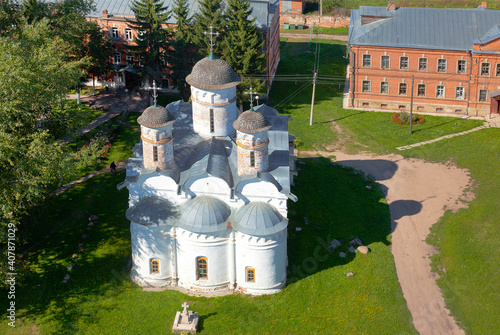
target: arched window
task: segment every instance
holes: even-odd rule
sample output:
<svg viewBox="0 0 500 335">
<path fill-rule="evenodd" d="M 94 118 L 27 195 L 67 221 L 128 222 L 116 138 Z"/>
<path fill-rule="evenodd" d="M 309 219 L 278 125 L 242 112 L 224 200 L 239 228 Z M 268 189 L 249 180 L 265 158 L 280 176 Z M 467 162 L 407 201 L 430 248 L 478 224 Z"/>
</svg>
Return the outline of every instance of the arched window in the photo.
<svg viewBox="0 0 500 335">
<path fill-rule="evenodd" d="M 255 270 L 256 269 L 247 267 L 246 270 L 246 281 L 249 282 L 255 282 Z"/>
<path fill-rule="evenodd" d="M 202 279 L 208 279 L 208 275 L 207 258 L 205 257 L 199 257 L 197 260 L 197 280 Z"/>
<path fill-rule="evenodd" d="M 150 262 L 150 273 L 153 274 L 158 274 L 160 273 L 159 269 L 159 265 L 160 261 L 157 259 L 151 259 Z"/>
</svg>

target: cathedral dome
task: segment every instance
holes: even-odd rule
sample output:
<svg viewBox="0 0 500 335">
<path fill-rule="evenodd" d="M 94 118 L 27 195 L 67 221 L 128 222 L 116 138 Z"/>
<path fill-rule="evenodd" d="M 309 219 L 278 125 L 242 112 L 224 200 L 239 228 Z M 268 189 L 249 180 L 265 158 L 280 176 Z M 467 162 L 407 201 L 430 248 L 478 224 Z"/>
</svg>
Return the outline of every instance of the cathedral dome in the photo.
<svg viewBox="0 0 500 335">
<path fill-rule="evenodd" d="M 152 196 L 146 196 L 141 199 L 133 206 L 126 210 L 126 215 L 127 219 L 133 222 L 148 226 L 149 225 L 161 225 L 168 224 L 173 225 L 173 220 L 177 215 L 177 211 L 174 205 L 166 199 Z"/>
<path fill-rule="evenodd" d="M 226 229 L 226 221 L 231 213 L 230 207 L 221 200 L 215 197 L 206 195 L 200 195 L 188 201 L 182 205 L 179 221 L 179 226 L 187 230 L 198 233 L 204 233 L 220 231 Z"/>
<path fill-rule="evenodd" d="M 288 226 L 286 221 L 276 208 L 269 204 L 264 202 L 251 202 L 239 208 L 236 214 L 236 225 L 235 229 L 240 232 L 247 234 L 260 236 L 273 234 L 283 230 Z"/>
<path fill-rule="evenodd" d="M 233 124 L 233 126 L 236 130 L 247 133 L 255 133 L 263 131 L 271 128 L 271 125 L 265 117 L 259 112 L 254 111 L 250 110 L 242 113 L 238 118 Z"/>
<path fill-rule="evenodd" d="M 191 73 L 186 77 L 186 81 L 192 86 L 203 89 L 224 89 L 233 87 L 239 84 L 241 80 L 239 76 L 235 74 L 234 70 L 232 68 L 226 61 L 217 58 L 213 59 L 205 58 L 195 64 Z"/>
<path fill-rule="evenodd" d="M 141 116 L 136 121 L 141 125 L 152 128 L 156 128 L 164 126 L 169 122 L 174 121 L 174 117 L 170 114 L 166 108 L 159 106 L 158 107 L 154 106 L 150 106 L 144 110 Z"/>
</svg>

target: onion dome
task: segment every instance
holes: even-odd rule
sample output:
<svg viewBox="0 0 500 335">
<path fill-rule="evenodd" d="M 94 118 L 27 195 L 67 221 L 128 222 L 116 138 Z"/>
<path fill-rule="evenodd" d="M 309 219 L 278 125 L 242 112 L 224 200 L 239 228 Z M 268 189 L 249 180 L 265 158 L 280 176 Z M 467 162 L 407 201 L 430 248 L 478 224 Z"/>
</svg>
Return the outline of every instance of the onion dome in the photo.
<svg viewBox="0 0 500 335">
<path fill-rule="evenodd" d="M 141 116 L 137 120 L 138 124 L 151 128 L 158 128 L 166 125 L 171 122 L 175 120 L 173 116 L 170 114 L 166 108 L 159 106 L 158 107 L 154 106 L 150 106 L 144 110 Z"/>
<path fill-rule="evenodd" d="M 264 116 L 264 115 L 259 112 L 254 111 L 250 110 L 242 113 L 238 118 L 233 124 L 233 126 L 236 130 L 247 133 L 257 133 L 271 128 L 271 124 L 269 122 Z"/>
<path fill-rule="evenodd" d="M 126 218 L 132 222 L 144 225 L 163 225 L 168 224 L 173 225 L 173 220 L 177 215 L 177 211 L 174 205 L 166 199 L 150 196 L 142 198 L 133 206 L 126 210 Z"/>
<path fill-rule="evenodd" d="M 241 82 L 240 78 L 226 61 L 217 58 L 210 59 L 214 57 L 208 57 L 197 62 L 194 66 L 191 73 L 186 78 L 186 82 L 192 86 L 203 89 L 224 89 L 236 86 Z"/>
<path fill-rule="evenodd" d="M 201 233 L 216 232 L 226 229 L 226 222 L 231 213 L 230 207 L 221 200 L 215 197 L 206 195 L 200 195 L 188 201 L 182 205 L 179 221 L 179 227 L 181 227 L 192 232 Z"/>
<path fill-rule="evenodd" d="M 251 202 L 241 207 L 240 207 L 236 213 L 236 225 L 235 229 L 240 232 L 251 235 L 263 236 L 264 235 L 270 235 L 284 230 L 287 226 L 287 222 L 274 206 L 264 202 Z"/>
</svg>

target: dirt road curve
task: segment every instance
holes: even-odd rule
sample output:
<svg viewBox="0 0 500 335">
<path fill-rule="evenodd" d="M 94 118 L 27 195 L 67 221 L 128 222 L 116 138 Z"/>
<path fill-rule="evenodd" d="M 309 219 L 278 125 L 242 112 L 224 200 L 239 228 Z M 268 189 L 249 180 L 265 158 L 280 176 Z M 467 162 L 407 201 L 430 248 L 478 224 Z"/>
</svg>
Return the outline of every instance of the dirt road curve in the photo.
<svg viewBox="0 0 500 335">
<path fill-rule="evenodd" d="M 351 167 L 369 174 L 384 188 L 390 211 L 392 224 L 392 249 L 399 281 L 416 329 L 422 335 L 464 334 L 449 314 L 449 310 L 445 306 L 441 291 L 435 282 L 437 275 L 431 271 L 429 256 L 434 252 L 433 247 L 424 242 L 429 229 L 444 213 L 445 209 L 456 210 L 467 206 L 459 200 L 471 200 L 472 194 L 468 199 L 464 199 L 464 190 L 469 185 L 470 179 L 466 170 L 440 164 L 430 163 L 420 160 L 409 160 L 397 155 L 378 156 L 362 155 L 348 155 L 341 152 L 334 152 L 338 164 Z M 325 157 L 332 154 L 328 152 Z"/>
</svg>

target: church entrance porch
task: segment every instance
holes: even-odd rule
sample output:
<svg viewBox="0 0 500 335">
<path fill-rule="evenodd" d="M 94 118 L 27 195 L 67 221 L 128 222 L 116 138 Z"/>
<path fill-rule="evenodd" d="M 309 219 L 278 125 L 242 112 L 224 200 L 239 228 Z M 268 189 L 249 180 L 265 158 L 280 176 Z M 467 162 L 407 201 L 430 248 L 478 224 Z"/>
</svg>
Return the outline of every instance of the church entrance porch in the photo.
<svg viewBox="0 0 500 335">
<path fill-rule="evenodd" d="M 491 99 L 490 108 L 490 115 L 495 114 L 500 114 L 500 90 L 497 90 L 489 92 L 489 95 Z"/>
</svg>

